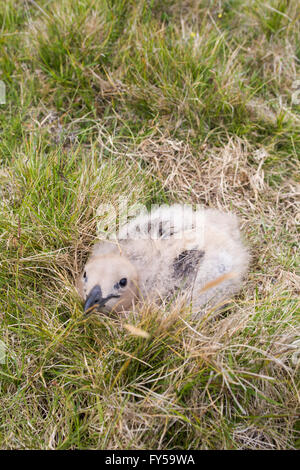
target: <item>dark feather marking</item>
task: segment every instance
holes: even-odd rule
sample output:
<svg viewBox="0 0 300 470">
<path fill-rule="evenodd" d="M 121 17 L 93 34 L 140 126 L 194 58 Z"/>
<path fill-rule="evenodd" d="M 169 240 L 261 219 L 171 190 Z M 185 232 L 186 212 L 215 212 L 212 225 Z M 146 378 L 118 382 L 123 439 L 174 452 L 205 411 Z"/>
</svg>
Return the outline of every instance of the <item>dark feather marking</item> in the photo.
<svg viewBox="0 0 300 470">
<path fill-rule="evenodd" d="M 162 220 L 159 224 L 159 237 L 162 237 L 163 233 L 163 224 Z"/>
<path fill-rule="evenodd" d="M 187 279 L 194 274 L 199 265 L 200 261 L 204 256 L 205 252 L 202 250 L 191 249 L 193 250 L 186 250 L 179 254 L 177 258 L 173 262 L 174 274 L 176 278 L 183 278 Z"/>
<path fill-rule="evenodd" d="M 174 228 L 170 223 L 170 221 L 161 221 L 158 219 L 154 219 L 156 220 L 149 221 L 147 224 L 147 229 L 148 233 L 152 235 L 157 236 L 160 238 L 165 238 L 170 237 L 174 235 Z M 155 229 L 155 234 L 154 232 Z"/>
<path fill-rule="evenodd" d="M 199 265 L 201 261 L 205 254 L 204 250 L 191 249 L 193 250 L 186 250 L 182 252 L 174 259 L 173 264 L 173 270 L 174 284 L 169 291 L 167 296 L 167 300 L 170 301 L 182 292 L 182 290 L 192 286 L 196 276 Z"/>
<path fill-rule="evenodd" d="M 161 221 L 159 225 L 159 234 L 160 238 L 168 238 L 174 235 L 174 228 L 171 224 L 170 221 Z"/>
</svg>

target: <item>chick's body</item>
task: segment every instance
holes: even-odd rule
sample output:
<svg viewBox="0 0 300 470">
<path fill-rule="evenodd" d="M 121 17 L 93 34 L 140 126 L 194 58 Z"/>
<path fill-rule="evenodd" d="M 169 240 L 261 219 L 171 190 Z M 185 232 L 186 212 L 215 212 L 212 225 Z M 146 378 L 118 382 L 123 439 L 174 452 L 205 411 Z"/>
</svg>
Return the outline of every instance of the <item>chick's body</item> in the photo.
<svg viewBox="0 0 300 470">
<path fill-rule="evenodd" d="M 131 308 L 138 300 L 147 302 L 170 301 L 180 298 L 187 303 L 191 303 L 193 312 L 200 313 L 203 306 L 208 303 L 212 306 L 229 297 L 237 291 L 247 270 L 249 257 L 247 250 L 241 240 L 237 219 L 234 215 L 208 209 L 194 211 L 178 205 L 160 208 L 153 212 L 141 215 L 121 228 L 117 241 L 102 241 L 96 245 L 79 281 L 79 290 L 88 307 L 92 304 L 97 305 L 103 310 L 120 312 Z M 100 302 L 97 296 L 93 299 L 90 293 L 98 285 L 101 291 Z M 205 288 L 211 282 L 211 288 Z M 219 279 L 224 281 L 214 283 Z"/>
</svg>

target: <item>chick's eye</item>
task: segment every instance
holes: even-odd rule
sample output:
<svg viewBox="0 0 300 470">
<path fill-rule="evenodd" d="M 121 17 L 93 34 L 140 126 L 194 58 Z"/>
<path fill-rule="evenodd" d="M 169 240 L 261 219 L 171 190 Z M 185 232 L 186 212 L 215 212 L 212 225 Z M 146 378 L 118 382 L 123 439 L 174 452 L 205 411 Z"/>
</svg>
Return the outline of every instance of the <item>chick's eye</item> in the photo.
<svg viewBox="0 0 300 470">
<path fill-rule="evenodd" d="M 125 287 L 127 283 L 127 279 L 126 278 L 122 278 L 119 282 L 119 284 L 121 287 Z"/>
<path fill-rule="evenodd" d="M 85 281 L 87 280 L 87 276 L 86 271 L 83 273 L 83 277 Z"/>
</svg>

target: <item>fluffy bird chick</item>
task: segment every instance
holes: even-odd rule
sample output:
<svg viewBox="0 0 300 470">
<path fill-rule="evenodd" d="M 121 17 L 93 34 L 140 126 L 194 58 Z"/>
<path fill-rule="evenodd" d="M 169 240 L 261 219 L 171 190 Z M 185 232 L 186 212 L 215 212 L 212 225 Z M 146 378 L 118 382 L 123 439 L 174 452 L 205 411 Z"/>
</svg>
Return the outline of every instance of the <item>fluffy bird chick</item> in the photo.
<svg viewBox="0 0 300 470">
<path fill-rule="evenodd" d="M 130 310 L 137 301 L 153 302 L 179 299 L 192 306 L 192 310 L 196 315 L 200 314 L 206 304 L 212 306 L 230 297 L 238 291 L 249 264 L 248 252 L 241 239 L 237 218 L 233 215 L 210 209 L 193 210 L 184 206 L 175 205 L 168 207 L 164 207 L 138 217 L 121 228 L 118 239 L 114 241 L 104 241 L 95 245 L 93 252 L 78 280 L 78 290 L 83 299 L 85 313 L 96 308 L 104 312 L 121 312 Z"/>
</svg>

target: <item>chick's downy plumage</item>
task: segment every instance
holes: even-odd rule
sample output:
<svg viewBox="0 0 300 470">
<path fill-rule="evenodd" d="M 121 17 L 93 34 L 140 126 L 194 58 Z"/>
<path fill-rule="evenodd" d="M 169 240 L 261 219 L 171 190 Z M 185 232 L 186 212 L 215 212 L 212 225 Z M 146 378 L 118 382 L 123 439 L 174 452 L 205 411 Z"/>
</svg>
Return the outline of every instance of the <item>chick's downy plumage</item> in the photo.
<svg viewBox="0 0 300 470">
<path fill-rule="evenodd" d="M 137 301 L 149 302 L 181 300 L 191 305 L 194 313 L 200 314 L 205 304 L 214 305 L 230 297 L 238 291 L 249 264 L 248 252 L 241 239 L 237 218 L 233 215 L 210 209 L 194 210 L 177 205 L 164 207 L 138 217 L 122 227 L 117 240 L 100 242 L 95 247 L 78 281 L 78 289 L 85 303 L 85 311 L 89 311 L 96 307 L 105 312 L 120 312 L 130 310 Z"/>
</svg>

